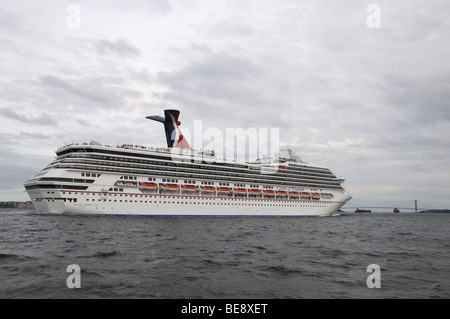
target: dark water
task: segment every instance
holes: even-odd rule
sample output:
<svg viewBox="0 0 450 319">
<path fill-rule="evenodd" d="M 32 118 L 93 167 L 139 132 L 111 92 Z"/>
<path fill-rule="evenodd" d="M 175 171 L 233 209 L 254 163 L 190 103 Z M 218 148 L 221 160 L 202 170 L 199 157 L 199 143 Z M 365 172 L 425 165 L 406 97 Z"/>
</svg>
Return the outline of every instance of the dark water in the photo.
<svg viewBox="0 0 450 319">
<path fill-rule="evenodd" d="M 352 214 L 335 217 L 236 218 L 232 217 L 165 217 L 60 216 L 32 214 L 30 210 L 2 210 L 0 214 L 0 298 L 450 298 L 450 214 Z M 368 275 L 367 266 L 374 263 L 381 267 L 381 288 L 368 289 L 366 282 Z M 71 274 L 66 272 L 67 266 L 76 263 L 81 269 L 81 288 L 69 289 L 65 281 Z"/>
</svg>

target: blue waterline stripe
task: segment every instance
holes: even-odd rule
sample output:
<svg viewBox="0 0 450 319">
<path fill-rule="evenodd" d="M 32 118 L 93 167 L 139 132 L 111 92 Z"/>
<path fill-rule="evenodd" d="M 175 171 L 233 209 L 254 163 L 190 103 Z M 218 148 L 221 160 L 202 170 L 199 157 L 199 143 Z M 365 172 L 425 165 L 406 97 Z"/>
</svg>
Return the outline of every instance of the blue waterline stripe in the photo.
<svg viewBox="0 0 450 319">
<path fill-rule="evenodd" d="M 135 216 L 158 217 L 320 217 L 331 216 L 329 215 L 178 215 L 144 214 L 125 214 L 121 213 L 116 214 L 96 213 L 62 213 L 61 215 L 78 215 L 101 216 L 132 216 L 137 217 Z"/>
</svg>

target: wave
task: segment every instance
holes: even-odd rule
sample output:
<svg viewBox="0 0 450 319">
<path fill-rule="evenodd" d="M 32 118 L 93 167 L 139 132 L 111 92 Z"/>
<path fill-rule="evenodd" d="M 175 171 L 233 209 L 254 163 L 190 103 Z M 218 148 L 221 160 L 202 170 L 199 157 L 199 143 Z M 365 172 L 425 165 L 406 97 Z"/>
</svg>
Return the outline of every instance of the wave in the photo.
<svg viewBox="0 0 450 319">
<path fill-rule="evenodd" d="M 114 256 L 119 255 L 119 253 L 115 251 L 100 251 L 93 254 L 92 257 L 98 257 L 105 258 Z"/>
<path fill-rule="evenodd" d="M 0 253 L 0 260 L 4 261 L 7 260 L 19 260 L 34 259 L 34 257 L 23 255 L 14 254 L 10 253 Z"/>
<path fill-rule="evenodd" d="M 269 266 L 263 267 L 260 269 L 276 274 L 280 274 L 284 275 L 291 274 L 300 274 L 304 272 L 302 270 L 297 268 L 293 268 L 283 265 L 275 265 L 273 266 Z"/>
</svg>

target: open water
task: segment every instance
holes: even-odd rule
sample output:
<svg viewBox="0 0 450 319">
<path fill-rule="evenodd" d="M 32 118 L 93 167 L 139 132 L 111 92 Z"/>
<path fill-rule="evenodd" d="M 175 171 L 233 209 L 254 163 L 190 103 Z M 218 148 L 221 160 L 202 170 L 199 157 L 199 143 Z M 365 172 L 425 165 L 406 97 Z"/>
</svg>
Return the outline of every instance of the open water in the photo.
<svg viewBox="0 0 450 319">
<path fill-rule="evenodd" d="M 47 214 L 34 214 L 32 210 L 0 210 L 0 298 L 256 298 L 450 298 L 450 214 L 415 214 L 399 213 L 346 214 L 336 217 L 162 217 L 86 216 L 58 216 Z M 66 280 L 71 274 L 66 267 L 76 263 L 81 269 L 80 288 L 68 289 Z M 379 288 L 368 288 L 366 279 L 373 274 L 366 269 L 372 263 L 380 266 Z"/>
</svg>

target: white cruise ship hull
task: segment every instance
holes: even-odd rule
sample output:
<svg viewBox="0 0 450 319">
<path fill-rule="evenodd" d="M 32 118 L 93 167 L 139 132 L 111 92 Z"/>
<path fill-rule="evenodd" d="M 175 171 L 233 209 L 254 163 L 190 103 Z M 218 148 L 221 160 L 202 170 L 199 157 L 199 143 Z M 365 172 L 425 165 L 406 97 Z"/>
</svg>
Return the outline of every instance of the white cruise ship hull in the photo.
<svg viewBox="0 0 450 319">
<path fill-rule="evenodd" d="M 33 201 L 36 211 L 40 213 L 69 214 L 106 215 L 132 215 L 155 216 L 330 216 L 336 213 L 346 202 L 328 201 L 312 201 L 290 200 L 258 199 L 188 196 L 170 195 L 154 195 L 126 194 L 129 198 L 126 203 L 108 203 L 109 199 L 92 202 L 100 193 L 89 192 L 81 194 L 77 194 L 77 203 L 70 203 L 55 199 L 43 201 Z M 112 196 L 107 194 L 107 198 Z"/>
<path fill-rule="evenodd" d="M 233 197 L 229 195 L 219 195 L 215 192 L 195 192 L 197 193 L 178 191 L 155 191 L 151 193 L 142 192 L 138 187 L 124 187 L 121 192 L 107 191 L 108 187 L 112 181 L 117 180 L 117 176 L 113 174 L 103 174 L 88 189 L 83 191 L 67 189 L 35 189 L 27 190 L 37 212 L 42 213 L 66 214 L 107 215 L 177 216 L 329 216 L 334 214 L 351 198 L 345 190 L 333 191 L 333 200 L 304 200 L 287 196 L 281 198 L 271 197 Z M 71 176 L 79 175 L 79 172 L 59 171 L 48 172 L 45 176 Z"/>
</svg>

